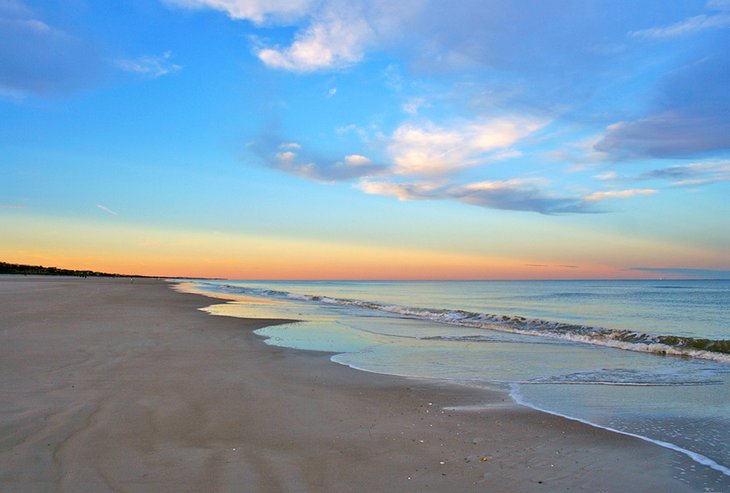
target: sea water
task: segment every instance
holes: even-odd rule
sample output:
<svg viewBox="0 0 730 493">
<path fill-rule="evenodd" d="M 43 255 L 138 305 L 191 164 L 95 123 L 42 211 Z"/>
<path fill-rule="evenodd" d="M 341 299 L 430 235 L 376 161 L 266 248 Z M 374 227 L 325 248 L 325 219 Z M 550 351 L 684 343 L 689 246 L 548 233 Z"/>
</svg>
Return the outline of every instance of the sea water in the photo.
<svg viewBox="0 0 730 493">
<path fill-rule="evenodd" d="M 446 380 L 461 384 L 502 386 L 518 403 L 637 437 L 676 450 L 684 460 L 675 464 L 674 475 L 710 491 L 730 491 L 730 309 L 730 281 L 656 281 L 314 281 L 199 281 L 196 288 L 204 292 L 242 296 L 249 299 L 208 308 L 211 313 L 247 317 L 296 319 L 300 322 L 263 328 L 258 331 L 268 344 L 333 352 L 332 361 L 370 372 Z"/>
</svg>

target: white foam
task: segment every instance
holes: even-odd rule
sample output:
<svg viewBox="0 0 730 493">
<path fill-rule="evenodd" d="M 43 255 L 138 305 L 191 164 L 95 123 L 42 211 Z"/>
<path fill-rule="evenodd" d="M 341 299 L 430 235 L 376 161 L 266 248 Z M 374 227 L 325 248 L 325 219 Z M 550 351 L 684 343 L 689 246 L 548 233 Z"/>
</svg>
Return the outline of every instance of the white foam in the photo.
<svg viewBox="0 0 730 493">
<path fill-rule="evenodd" d="M 398 305 L 388 305 L 375 302 L 302 294 L 260 288 L 226 285 L 222 287 L 227 290 L 241 292 L 251 295 L 267 297 L 280 297 L 302 301 L 357 307 L 376 310 L 411 318 L 426 320 L 453 325 L 548 338 L 655 354 L 697 358 L 726 363 L 730 363 L 730 354 L 697 349 L 689 347 L 669 345 L 661 342 L 662 336 L 580 325 L 575 325 L 552 321 L 523 317 L 471 312 L 462 310 L 416 308 Z M 219 289 L 220 285 L 208 283 L 201 283 Z"/>
<path fill-rule="evenodd" d="M 635 343 L 622 341 L 598 339 L 593 335 L 565 332 L 556 333 L 543 330 L 533 330 L 508 326 L 513 321 L 522 324 L 538 324 L 541 328 L 547 327 L 558 329 L 564 326 L 558 322 L 476 313 L 454 310 L 432 310 L 412 308 L 395 305 L 384 305 L 377 303 L 297 294 L 254 288 L 244 288 L 226 285 L 227 290 L 261 296 L 285 297 L 298 300 L 332 304 L 356 306 L 393 313 L 408 317 L 424 319 L 456 325 L 545 337 L 551 337 L 570 341 L 608 346 L 635 351 L 650 352 L 683 356 L 692 356 L 724 362 L 730 362 L 730 355 L 670 346 L 657 343 Z M 639 439 L 683 454 L 695 462 L 719 472 L 726 476 L 730 476 L 730 469 L 701 454 L 681 447 L 672 443 L 609 427 L 533 405 L 526 401 L 520 392 L 518 384 L 510 384 L 510 395 L 515 403 L 543 412 L 586 424 L 598 428 Z M 334 354 L 330 359 L 334 362 L 361 371 L 427 380 L 441 380 L 391 372 L 386 372 L 364 368 L 342 360 L 343 354 Z M 597 384 L 616 385 L 616 382 L 590 382 Z M 627 383 L 625 385 L 657 385 L 648 383 Z M 593 330 L 595 328 L 578 326 L 577 329 Z M 476 410 L 480 406 L 475 406 L 471 409 L 464 408 L 460 410 Z M 543 382 L 547 383 L 572 383 L 570 382 Z M 217 289 L 221 285 L 211 285 Z M 574 382 L 579 385 L 587 382 Z M 533 384 L 541 382 L 523 382 Z M 457 406 L 454 410 L 461 408 Z"/>
<path fill-rule="evenodd" d="M 518 384 L 510 384 L 510 395 L 516 403 L 536 410 L 542 412 L 579 422 L 598 428 L 624 435 L 633 437 L 680 453 L 700 464 L 722 473 L 726 476 L 730 476 L 730 468 L 726 467 L 703 455 L 681 447 L 669 442 L 654 439 L 641 435 L 601 425 L 582 419 L 560 413 L 536 406 L 526 401 L 520 392 Z"/>
</svg>

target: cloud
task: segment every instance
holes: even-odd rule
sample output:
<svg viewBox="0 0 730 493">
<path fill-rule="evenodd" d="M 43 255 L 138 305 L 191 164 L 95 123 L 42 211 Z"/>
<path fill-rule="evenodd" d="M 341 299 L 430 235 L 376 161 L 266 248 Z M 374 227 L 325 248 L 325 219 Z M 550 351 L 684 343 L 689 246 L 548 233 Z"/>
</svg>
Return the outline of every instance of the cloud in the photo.
<svg viewBox="0 0 730 493">
<path fill-rule="evenodd" d="M 257 25 L 268 24 L 286 24 L 301 23 L 305 20 L 303 27 L 297 31 L 291 45 L 282 47 L 276 46 L 258 47 L 255 51 L 258 58 L 268 67 L 298 72 L 310 72 L 319 70 L 344 67 L 360 61 L 363 56 L 365 47 L 374 37 L 374 31 L 363 14 L 361 2 L 344 2 L 321 0 L 163 0 L 168 4 L 191 9 L 211 9 L 224 12 L 233 19 L 250 21 Z"/>
<path fill-rule="evenodd" d="M 290 46 L 283 48 L 262 48 L 257 53 L 258 58 L 269 67 L 297 72 L 309 72 L 324 69 L 345 67 L 361 60 L 363 56 L 365 47 L 375 36 L 373 29 L 355 5 L 350 6 L 332 3 L 305 29 L 299 32 Z"/>
<path fill-rule="evenodd" d="M 368 194 L 392 196 L 404 201 L 407 200 L 421 200 L 440 199 L 444 198 L 443 193 L 443 189 L 436 184 L 426 183 L 401 183 L 389 181 L 373 181 L 368 179 L 364 179 L 356 184 L 357 188 Z"/>
<path fill-rule="evenodd" d="M 676 187 L 705 185 L 722 182 L 730 181 L 730 160 L 714 160 L 710 161 L 701 161 L 658 168 L 636 175 L 619 175 L 614 171 L 605 171 L 592 177 L 602 181 L 615 182 L 624 182 L 658 180 L 669 182 L 669 184 Z"/>
<path fill-rule="evenodd" d="M 257 57 L 266 65 L 272 68 L 297 72 L 309 72 L 347 67 L 362 60 L 367 48 L 381 44 L 399 32 L 413 10 L 422 4 L 424 0 L 402 0 L 396 3 L 384 0 L 163 0 L 168 4 L 191 9 L 213 9 L 227 13 L 233 19 L 250 21 L 257 25 L 272 24 L 296 24 L 298 28 L 291 43 L 287 46 L 262 46 L 255 50 Z"/>
<path fill-rule="evenodd" d="M 730 0 L 710 0 L 705 4 L 708 9 L 724 11 L 730 11 Z"/>
<path fill-rule="evenodd" d="M 531 211 L 546 214 L 590 212 L 584 203 L 576 198 L 553 197 L 545 193 L 542 189 L 537 187 L 532 180 L 513 179 L 500 181 L 485 181 L 449 188 L 449 195 L 459 201 L 469 204 L 487 208 L 524 211 Z"/>
<path fill-rule="evenodd" d="M 418 114 L 420 108 L 427 105 L 426 99 L 419 97 L 411 97 L 406 102 L 401 105 L 402 110 L 406 113 L 414 116 Z"/>
<path fill-rule="evenodd" d="M 391 136 L 388 150 L 393 162 L 393 173 L 403 175 L 419 174 L 424 175 L 444 175 L 454 173 L 462 169 L 479 165 L 486 162 L 515 156 L 509 150 L 512 145 L 541 128 L 547 123 L 543 120 L 512 117 L 474 121 L 470 121 L 449 127 L 441 127 L 427 121 L 421 124 L 405 123 L 399 126 Z"/>
<path fill-rule="evenodd" d="M 666 27 L 652 28 L 632 32 L 631 35 L 638 38 L 655 39 L 671 38 L 690 34 L 694 32 L 709 29 L 713 29 L 730 27 L 730 15 L 723 14 L 709 16 L 705 15 L 700 15 L 692 17 L 680 22 Z"/>
<path fill-rule="evenodd" d="M 304 151 L 298 143 L 284 142 L 272 134 L 262 137 L 253 148 L 268 166 L 300 176 L 326 182 L 339 181 L 377 175 L 402 175 L 447 176 L 466 168 L 516 156 L 520 152 L 512 147 L 517 141 L 542 127 L 545 123 L 539 119 L 507 118 L 462 122 L 450 127 L 439 127 L 430 122 L 401 124 L 390 137 L 382 136 L 391 159 L 389 164 L 374 163 L 367 157 L 354 153 L 337 160 L 323 158 Z M 337 130 L 341 134 L 360 129 L 352 125 Z"/>
<path fill-rule="evenodd" d="M 633 271 L 654 272 L 660 274 L 664 274 L 678 276 L 682 278 L 723 279 L 730 279 L 730 270 L 703 269 L 687 268 L 678 268 L 670 267 L 666 268 L 644 267 L 632 267 L 625 270 Z"/>
<path fill-rule="evenodd" d="M 300 143 L 286 142 L 275 146 L 258 146 L 254 149 L 260 156 L 267 166 L 276 169 L 292 174 L 320 182 L 329 183 L 362 177 L 378 175 L 385 172 L 385 167 L 373 162 L 365 156 L 357 154 L 349 154 L 338 160 L 330 160 L 315 156 L 303 151 Z"/>
<path fill-rule="evenodd" d="M 480 165 L 520 154 L 513 146 L 520 140 L 545 125 L 543 120 L 511 117 L 485 120 L 463 121 L 449 127 L 441 127 L 429 122 L 401 124 L 389 137 L 381 136 L 380 143 L 384 143 L 391 158 L 388 164 L 374 162 L 367 156 L 351 153 L 340 159 L 326 159 L 307 152 L 300 144 L 277 139 L 272 133 L 259 140 L 254 148 L 267 166 L 302 177 L 322 182 L 344 181 L 360 178 L 355 187 L 366 193 L 391 196 L 404 200 L 449 200 L 491 209 L 530 211 L 545 214 L 598 212 L 580 197 L 557 197 L 545 191 L 546 181 L 538 179 L 489 180 L 460 184 L 445 178 L 467 167 Z M 397 179 L 395 178 L 420 176 L 420 180 Z M 340 131 L 345 133 L 358 128 L 348 126 Z"/>
<path fill-rule="evenodd" d="M 602 181 L 613 181 L 618 179 L 618 174 L 614 171 L 606 171 L 593 176 L 595 178 Z"/>
<path fill-rule="evenodd" d="M 256 24 L 262 24 L 271 22 L 282 23 L 292 22 L 308 13 L 318 2 L 311 0 L 162 0 L 167 4 L 190 9 L 203 9 L 207 8 L 224 12 L 231 18 L 237 20 L 248 20 Z"/>
<path fill-rule="evenodd" d="M 518 179 L 473 181 L 469 183 L 453 178 L 466 170 L 520 155 L 525 144 L 542 144 L 539 152 L 545 156 L 547 145 L 562 138 L 558 134 L 572 123 L 577 135 L 595 137 L 574 149 L 564 146 L 553 155 L 596 169 L 595 163 L 652 157 L 686 157 L 728 147 L 727 78 L 727 56 L 720 47 L 689 46 L 681 55 L 684 65 L 676 69 L 676 59 L 661 58 L 667 64 L 645 70 L 640 87 L 674 63 L 674 70 L 654 85 L 655 94 L 644 109 L 633 103 L 630 117 L 623 100 L 608 108 L 605 103 L 625 86 L 635 90 L 637 67 L 648 59 L 656 60 L 656 43 L 644 43 L 627 34 L 654 25 L 673 25 L 694 7 L 671 10 L 607 2 L 567 0 L 559 16 L 552 5 L 537 2 L 526 11 L 509 2 L 490 0 L 464 0 L 453 4 L 428 0 L 407 3 L 413 12 L 384 9 L 382 0 L 321 1 L 297 6 L 295 29 L 276 33 L 295 33 L 277 45 L 261 44 L 254 52 L 267 67 L 301 73 L 338 69 L 362 62 L 370 50 L 384 50 L 389 55 L 407 55 L 402 64 L 391 63 L 382 75 L 409 119 L 368 140 L 362 127 L 349 125 L 338 130 L 337 134 L 360 133 L 367 151 L 346 148 L 334 155 L 314 155 L 312 149 L 280 147 L 277 140 L 258 152 L 268 166 L 303 177 L 326 182 L 364 178 L 356 186 L 366 192 L 394 196 L 404 200 L 451 200 L 493 209 L 525 210 L 548 214 L 568 212 L 597 212 L 598 201 L 657 193 L 650 188 L 551 193 L 547 185 Z M 456 78 L 409 82 L 408 75 L 452 71 Z M 257 22 L 267 18 L 259 2 L 256 13 L 232 14 L 228 1 L 227 14 Z M 418 117 L 427 102 L 434 105 L 428 116 L 450 115 L 450 121 Z M 603 172 L 594 178 L 607 182 L 624 180 L 614 172 Z M 552 120 L 563 126 L 531 138 Z M 365 154 L 363 164 L 353 165 L 353 152 Z M 221 2 L 199 0 L 199 4 L 220 6 Z M 447 80 L 449 95 L 439 91 Z M 379 126 L 391 123 L 380 115 Z M 606 129 L 596 136 L 596 124 Z M 481 93 L 483 102 L 469 97 Z"/>
<path fill-rule="evenodd" d="M 114 211 L 103 205 L 99 204 L 95 206 L 105 212 L 112 215 L 118 215 L 118 213 Z"/>
<path fill-rule="evenodd" d="M 660 83 L 647 115 L 635 119 L 618 122 L 608 126 L 603 136 L 594 146 L 594 150 L 606 153 L 609 159 L 620 160 L 643 158 L 667 158 L 690 157 L 712 152 L 730 150 L 730 93 L 727 89 L 730 85 L 730 33 L 724 33 L 719 40 L 715 40 L 698 59 L 673 72 Z"/>
<path fill-rule="evenodd" d="M 637 38 L 660 40 L 665 39 L 688 35 L 701 31 L 712 29 L 718 29 L 730 27 L 730 16 L 727 12 L 730 8 L 730 6 L 727 1 L 710 1 L 707 5 L 707 9 L 719 11 L 720 12 L 708 15 L 704 14 L 690 17 L 686 19 L 667 26 L 650 28 L 631 32 L 631 36 Z"/>
<path fill-rule="evenodd" d="M 530 267 L 540 268 L 549 267 L 557 267 L 562 268 L 575 269 L 579 267 L 576 265 L 556 264 L 558 265 L 546 264 L 524 264 L 525 266 Z"/>
<path fill-rule="evenodd" d="M 344 161 L 346 165 L 351 166 L 366 166 L 372 164 L 372 161 L 368 158 L 361 155 L 353 154 L 345 156 Z"/>
<path fill-rule="evenodd" d="M 601 191 L 592 193 L 583 197 L 584 201 L 593 202 L 609 199 L 622 198 L 629 198 L 641 195 L 652 195 L 658 192 L 654 189 L 628 189 L 626 190 L 621 190 Z"/>
<path fill-rule="evenodd" d="M 608 154 L 611 159 L 620 160 L 649 157 L 664 158 L 686 157 L 708 152 L 730 149 L 730 119 L 720 115 L 706 115 L 690 111 L 670 111 L 631 121 L 620 122 L 609 126 L 603 139 L 595 145 L 595 150 Z"/>
<path fill-rule="evenodd" d="M 293 142 L 286 142 L 279 144 L 279 148 L 282 149 L 301 149 L 301 145 L 297 143 Z"/>
<path fill-rule="evenodd" d="M 606 153 L 595 149 L 595 145 L 602 140 L 602 135 L 594 135 L 572 142 L 562 142 L 557 149 L 552 149 L 544 153 L 544 156 L 551 161 L 555 161 L 563 163 L 570 163 L 569 172 L 575 172 L 584 171 L 587 169 L 595 169 L 599 163 L 605 163 L 609 157 Z M 604 175 L 603 179 L 595 175 L 594 178 L 606 180 L 609 175 Z"/>
<path fill-rule="evenodd" d="M 518 3 L 500 0 L 461 0 L 455 3 L 433 0 L 424 2 L 408 23 L 400 48 L 413 58 L 415 66 L 419 69 L 438 72 L 458 70 L 475 66 L 526 73 L 541 73 L 542 77 L 529 80 L 533 88 L 546 79 L 545 74 L 549 73 L 551 90 L 556 96 L 577 86 L 580 92 L 590 88 L 594 71 L 581 69 L 605 66 L 623 53 L 627 29 L 636 30 L 652 22 L 658 22 L 671 17 L 670 9 L 662 9 L 662 3 L 652 5 L 645 2 L 612 2 L 588 0 L 562 0 L 558 8 L 554 2 L 530 2 L 528 8 Z M 544 90 L 538 96 L 545 96 Z"/>
<path fill-rule="evenodd" d="M 145 77 L 156 78 L 181 70 L 181 66 L 172 62 L 172 53 L 168 51 L 159 56 L 143 56 L 132 59 L 124 59 L 116 60 L 116 65 L 122 70 L 129 72 L 136 73 Z"/>
<path fill-rule="evenodd" d="M 13 1 L 0 3 L 0 94 L 13 99 L 21 99 L 30 95 L 50 97 L 69 94 L 88 85 L 100 75 L 103 66 L 101 58 L 91 45 L 41 20 L 27 7 L 21 2 Z"/>
<path fill-rule="evenodd" d="M 484 181 L 458 185 L 445 185 L 429 182 L 408 183 L 388 181 L 375 181 L 367 178 L 362 180 L 355 186 L 366 193 L 398 197 L 399 200 L 452 200 L 489 209 L 494 209 L 537 212 L 543 214 L 582 213 L 596 212 L 579 197 L 555 197 L 548 194 L 541 188 L 542 181 L 538 180 L 516 179 L 496 181 Z"/>
<path fill-rule="evenodd" d="M 595 150 L 605 152 L 611 160 L 621 160 L 643 158 L 668 158 L 689 157 L 730 149 L 730 93 L 727 89 L 730 85 L 730 29 L 713 30 L 694 41 L 683 60 L 684 64 L 671 72 L 657 85 L 655 95 L 646 114 L 637 118 L 618 122 L 608 126 L 602 139 L 594 145 Z M 708 3 L 707 8 L 722 11 L 710 16 L 696 16 L 667 27 L 639 32 L 657 39 L 674 37 L 691 32 L 707 30 L 711 27 L 730 27 L 730 5 L 725 1 Z"/>
<path fill-rule="evenodd" d="M 687 164 L 675 165 L 650 171 L 638 176 L 637 179 L 648 180 L 658 179 L 671 181 L 672 184 L 678 186 L 701 185 L 715 183 L 725 181 L 730 181 L 730 160 L 720 160 L 718 161 L 696 162 Z"/>
</svg>

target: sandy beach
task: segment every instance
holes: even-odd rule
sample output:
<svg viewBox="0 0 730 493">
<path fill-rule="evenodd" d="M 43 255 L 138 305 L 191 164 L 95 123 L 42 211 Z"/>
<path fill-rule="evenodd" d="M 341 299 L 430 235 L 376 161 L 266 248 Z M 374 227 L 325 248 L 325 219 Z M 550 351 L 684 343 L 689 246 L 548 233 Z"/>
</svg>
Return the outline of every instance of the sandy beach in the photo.
<svg viewBox="0 0 730 493">
<path fill-rule="evenodd" d="M 361 372 L 329 362 L 329 354 L 270 347 L 251 331 L 280 321 L 211 316 L 196 309 L 222 301 L 173 291 L 167 281 L 93 278 L 0 277 L 0 492 L 143 492 L 330 492 L 478 491 L 501 492 L 672 492 L 695 491 L 673 477 L 672 464 L 684 459 L 674 452 L 638 440 L 514 405 L 506 394 Z M 445 410 L 448 406 L 480 404 L 486 408 L 471 412 Z"/>
</svg>

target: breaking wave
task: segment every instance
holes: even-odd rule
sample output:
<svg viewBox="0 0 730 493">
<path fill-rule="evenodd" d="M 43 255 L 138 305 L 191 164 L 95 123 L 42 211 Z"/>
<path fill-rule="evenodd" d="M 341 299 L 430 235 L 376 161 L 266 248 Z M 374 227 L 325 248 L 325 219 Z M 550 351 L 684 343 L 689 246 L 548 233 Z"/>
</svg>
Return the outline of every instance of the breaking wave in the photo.
<svg viewBox="0 0 730 493">
<path fill-rule="evenodd" d="M 426 320 L 464 327 L 479 328 L 526 335 L 538 336 L 655 354 L 697 358 L 730 363 L 730 340 L 717 340 L 668 335 L 656 335 L 628 330 L 620 330 L 559 322 L 519 316 L 493 314 L 447 309 L 410 307 L 376 302 L 316 295 L 301 294 L 262 288 L 237 286 L 228 284 L 221 285 L 204 283 L 206 287 L 214 291 L 235 294 L 294 300 L 334 305 L 350 306 L 380 311 L 410 318 Z M 488 342 L 490 337 L 468 336 L 456 337 L 448 336 L 440 339 L 453 341 Z"/>
<path fill-rule="evenodd" d="M 707 375 L 691 375 L 672 373 L 662 373 L 654 371 L 644 371 L 621 368 L 606 368 L 596 371 L 589 371 L 533 378 L 519 383 L 532 385 L 543 384 L 582 384 L 624 386 L 673 386 L 704 385 L 722 385 L 722 380 L 711 378 Z"/>
</svg>

